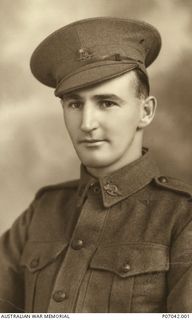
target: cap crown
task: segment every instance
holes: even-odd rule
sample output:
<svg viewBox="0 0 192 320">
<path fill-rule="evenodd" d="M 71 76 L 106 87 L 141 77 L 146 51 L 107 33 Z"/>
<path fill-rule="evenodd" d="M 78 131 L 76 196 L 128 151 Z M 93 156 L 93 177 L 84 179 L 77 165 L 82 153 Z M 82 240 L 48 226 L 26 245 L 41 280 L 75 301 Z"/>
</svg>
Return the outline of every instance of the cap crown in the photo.
<svg viewBox="0 0 192 320">
<path fill-rule="evenodd" d="M 60 90 L 67 91 L 93 83 L 99 82 L 105 79 L 109 79 L 117 75 L 138 67 L 144 72 L 146 72 L 145 68 L 149 66 L 155 59 L 160 51 L 161 43 L 161 38 L 159 32 L 152 26 L 144 22 L 133 20 L 108 17 L 102 17 L 78 21 L 68 25 L 56 31 L 46 38 L 37 48 L 34 52 L 31 58 L 31 68 L 32 72 L 37 79 L 46 85 L 56 88 L 56 94 Z M 98 73 L 97 68 L 99 68 L 99 75 Z"/>
</svg>

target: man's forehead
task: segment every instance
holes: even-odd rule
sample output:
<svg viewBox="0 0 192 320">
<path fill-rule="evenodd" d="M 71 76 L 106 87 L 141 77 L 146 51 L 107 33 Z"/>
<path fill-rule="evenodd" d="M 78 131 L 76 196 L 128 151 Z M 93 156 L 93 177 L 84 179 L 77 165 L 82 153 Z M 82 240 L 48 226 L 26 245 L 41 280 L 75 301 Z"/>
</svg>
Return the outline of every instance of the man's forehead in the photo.
<svg viewBox="0 0 192 320">
<path fill-rule="evenodd" d="M 110 93 L 108 94 L 93 94 L 87 95 L 82 93 L 75 93 L 75 92 L 73 93 L 64 95 L 62 99 L 63 101 L 76 100 L 83 100 L 87 98 L 89 98 L 96 101 L 103 100 L 111 100 L 116 101 L 123 102 L 123 98 L 122 100 L 121 97 L 115 94 Z"/>
</svg>

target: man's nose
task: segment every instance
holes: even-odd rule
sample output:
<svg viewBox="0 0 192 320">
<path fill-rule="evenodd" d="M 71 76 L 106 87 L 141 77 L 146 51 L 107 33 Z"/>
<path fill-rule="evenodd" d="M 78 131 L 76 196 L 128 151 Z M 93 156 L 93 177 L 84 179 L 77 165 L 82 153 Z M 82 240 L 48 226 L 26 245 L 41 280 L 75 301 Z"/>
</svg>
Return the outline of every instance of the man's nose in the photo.
<svg viewBox="0 0 192 320">
<path fill-rule="evenodd" d="M 89 132 L 96 129 L 98 126 L 97 113 L 93 106 L 89 104 L 85 104 L 83 109 L 82 111 L 81 126 L 81 130 L 85 132 Z"/>
</svg>

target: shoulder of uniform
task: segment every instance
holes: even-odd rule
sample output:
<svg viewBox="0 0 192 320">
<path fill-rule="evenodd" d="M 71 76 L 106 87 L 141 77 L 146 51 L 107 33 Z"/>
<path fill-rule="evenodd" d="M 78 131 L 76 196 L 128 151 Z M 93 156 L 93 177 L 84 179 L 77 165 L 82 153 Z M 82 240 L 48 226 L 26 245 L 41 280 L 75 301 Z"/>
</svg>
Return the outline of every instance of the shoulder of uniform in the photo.
<svg viewBox="0 0 192 320">
<path fill-rule="evenodd" d="M 40 196 L 46 192 L 58 190 L 67 189 L 77 189 L 79 181 L 80 180 L 71 180 L 73 181 L 69 181 L 62 183 L 51 185 L 45 186 L 40 189 L 38 189 L 40 190 L 36 193 L 35 198 L 39 198 Z"/>
<path fill-rule="evenodd" d="M 172 190 L 175 192 L 185 195 L 190 200 L 192 200 L 192 186 L 186 183 L 181 180 L 172 177 L 164 176 L 158 176 L 160 177 L 156 177 L 155 180 L 156 184 L 161 187 L 167 189 Z"/>
</svg>

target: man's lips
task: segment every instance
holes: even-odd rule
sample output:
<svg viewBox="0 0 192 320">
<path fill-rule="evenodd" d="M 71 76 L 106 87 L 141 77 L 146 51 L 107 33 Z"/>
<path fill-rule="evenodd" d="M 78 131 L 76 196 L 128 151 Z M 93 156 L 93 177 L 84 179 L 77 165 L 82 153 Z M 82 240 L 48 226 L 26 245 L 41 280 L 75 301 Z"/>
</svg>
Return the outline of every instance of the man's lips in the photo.
<svg viewBox="0 0 192 320">
<path fill-rule="evenodd" d="M 108 140 L 104 139 L 80 139 L 79 141 L 80 145 L 81 143 L 94 144 L 104 142 Z"/>
<path fill-rule="evenodd" d="M 93 142 L 103 141 L 103 139 L 84 139 L 80 140 L 80 144 L 82 141 L 82 143 L 86 142 L 91 143 L 91 142 L 95 143 Z"/>
</svg>

